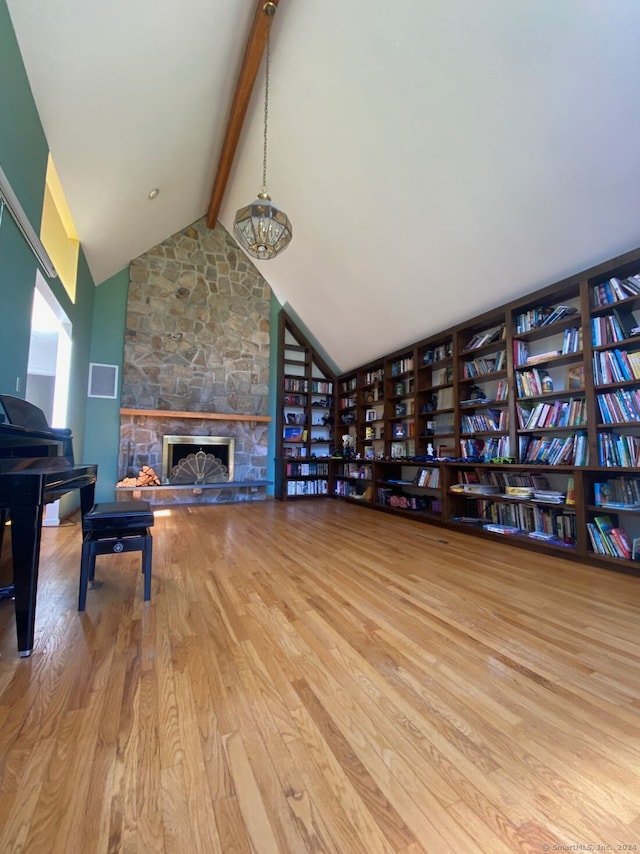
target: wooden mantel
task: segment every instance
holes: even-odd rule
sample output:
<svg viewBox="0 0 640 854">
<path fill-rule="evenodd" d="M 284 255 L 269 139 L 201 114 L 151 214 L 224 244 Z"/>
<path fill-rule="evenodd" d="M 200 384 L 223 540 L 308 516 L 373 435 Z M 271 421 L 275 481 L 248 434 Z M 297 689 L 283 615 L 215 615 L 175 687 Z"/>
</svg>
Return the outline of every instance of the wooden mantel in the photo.
<svg viewBox="0 0 640 854">
<path fill-rule="evenodd" d="M 269 422 L 273 419 L 270 416 L 246 414 L 210 412 L 195 412 L 164 410 L 151 410 L 131 408 L 120 408 L 120 414 L 127 416 L 158 418 L 186 418 L 202 420 L 219 420 L 253 422 Z"/>
</svg>

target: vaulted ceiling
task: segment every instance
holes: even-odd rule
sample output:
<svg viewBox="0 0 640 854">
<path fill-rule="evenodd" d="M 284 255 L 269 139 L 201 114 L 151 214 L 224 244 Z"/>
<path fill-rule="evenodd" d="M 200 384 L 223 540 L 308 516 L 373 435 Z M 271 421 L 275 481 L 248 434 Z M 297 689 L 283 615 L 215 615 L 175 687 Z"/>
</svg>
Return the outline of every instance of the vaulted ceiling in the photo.
<svg viewBox="0 0 640 854">
<path fill-rule="evenodd" d="M 295 236 L 288 250 L 269 262 L 255 262 L 282 303 L 289 304 L 341 370 L 348 369 L 517 296 L 640 245 L 640 49 L 640 4 L 635 0 L 446 0 L 281 0 L 272 25 L 268 181 L 272 198 L 291 218 Z M 207 212 L 230 106 L 257 0 L 111 0 L 107 4 L 74 0 L 7 0 L 41 120 L 95 281 L 100 284 L 139 255 Z M 218 218 L 231 233 L 235 211 L 255 198 L 262 176 L 264 82 L 261 66 Z M 146 197 L 153 187 L 161 191 L 153 202 Z"/>
</svg>

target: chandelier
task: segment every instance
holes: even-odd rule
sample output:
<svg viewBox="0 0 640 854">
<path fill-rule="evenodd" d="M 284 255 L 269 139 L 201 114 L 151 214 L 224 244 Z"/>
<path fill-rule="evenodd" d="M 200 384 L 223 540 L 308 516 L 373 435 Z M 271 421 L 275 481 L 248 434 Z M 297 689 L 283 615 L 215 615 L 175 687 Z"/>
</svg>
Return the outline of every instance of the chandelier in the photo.
<svg viewBox="0 0 640 854">
<path fill-rule="evenodd" d="M 265 86 L 263 167 L 262 184 L 254 201 L 236 212 L 234 227 L 234 234 L 237 240 L 250 256 L 263 260 L 269 260 L 285 249 L 292 239 L 292 227 L 287 215 L 276 207 L 271 200 L 266 183 L 267 161 L 267 140 L 269 85 L 270 45 L 269 35 L 267 36 L 266 51 Z"/>
</svg>

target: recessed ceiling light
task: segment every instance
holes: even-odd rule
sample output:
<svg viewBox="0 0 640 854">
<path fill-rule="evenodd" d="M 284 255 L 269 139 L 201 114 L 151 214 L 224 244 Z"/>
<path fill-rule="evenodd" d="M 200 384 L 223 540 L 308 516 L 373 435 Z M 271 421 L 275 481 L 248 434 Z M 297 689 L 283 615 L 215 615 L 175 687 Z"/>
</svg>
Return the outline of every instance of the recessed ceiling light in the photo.
<svg viewBox="0 0 640 854">
<path fill-rule="evenodd" d="M 153 200 L 157 197 L 159 193 L 159 189 L 157 188 L 153 188 L 155 189 L 150 190 L 148 194 L 148 198 L 149 200 Z"/>
</svg>

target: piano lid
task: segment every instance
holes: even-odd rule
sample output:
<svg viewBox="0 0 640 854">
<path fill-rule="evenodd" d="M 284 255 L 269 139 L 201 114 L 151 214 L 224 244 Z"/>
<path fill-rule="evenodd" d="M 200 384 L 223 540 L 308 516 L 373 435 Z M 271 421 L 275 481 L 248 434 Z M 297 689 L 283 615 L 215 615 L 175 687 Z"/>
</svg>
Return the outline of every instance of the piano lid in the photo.
<svg viewBox="0 0 640 854">
<path fill-rule="evenodd" d="M 0 395 L 0 458 L 13 457 L 33 457 L 60 456 L 69 457 L 73 462 L 72 431 L 66 428 L 50 428 L 44 413 L 40 408 L 25 400 L 9 395 Z"/>
</svg>

